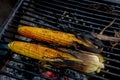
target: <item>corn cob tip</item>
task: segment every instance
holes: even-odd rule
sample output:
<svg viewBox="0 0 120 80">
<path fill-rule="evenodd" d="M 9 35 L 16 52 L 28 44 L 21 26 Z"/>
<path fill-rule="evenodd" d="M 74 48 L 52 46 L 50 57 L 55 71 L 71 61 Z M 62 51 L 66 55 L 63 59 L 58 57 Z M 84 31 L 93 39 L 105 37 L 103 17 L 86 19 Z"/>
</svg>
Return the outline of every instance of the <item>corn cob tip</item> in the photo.
<svg viewBox="0 0 120 80">
<path fill-rule="evenodd" d="M 11 41 L 13 42 L 9 42 L 7 46 L 8 46 L 9 49 L 13 50 L 14 43 L 15 44 L 21 41 Z"/>
<path fill-rule="evenodd" d="M 22 31 L 24 28 L 28 28 L 28 26 L 21 26 L 18 28 L 18 32 Z"/>
<path fill-rule="evenodd" d="M 8 48 L 12 49 L 11 48 L 11 46 L 13 46 L 15 42 L 15 41 L 8 43 Z"/>
</svg>

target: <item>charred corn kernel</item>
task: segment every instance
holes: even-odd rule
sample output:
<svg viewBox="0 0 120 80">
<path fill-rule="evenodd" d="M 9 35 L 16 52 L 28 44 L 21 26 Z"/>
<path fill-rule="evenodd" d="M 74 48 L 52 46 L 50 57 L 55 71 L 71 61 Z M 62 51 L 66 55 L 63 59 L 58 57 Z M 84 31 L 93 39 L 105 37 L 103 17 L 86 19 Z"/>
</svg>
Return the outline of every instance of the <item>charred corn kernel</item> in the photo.
<svg viewBox="0 0 120 80">
<path fill-rule="evenodd" d="M 81 39 L 81 40 L 75 37 L 76 36 L 72 34 L 59 31 L 51 30 L 43 28 L 32 27 L 28 26 L 22 26 L 18 28 L 18 32 L 23 35 L 29 38 L 34 39 L 40 41 L 48 42 L 49 43 L 53 43 L 57 45 L 68 46 L 74 46 L 74 42 L 78 42 L 76 43 L 81 44 L 87 47 L 94 47 L 96 46 L 89 44 L 91 43 L 88 43 L 85 41 Z"/>
<path fill-rule="evenodd" d="M 80 57 L 78 58 L 75 56 L 65 52 L 58 51 L 54 49 L 46 47 L 42 45 L 38 45 L 30 43 L 23 42 L 17 41 L 12 41 L 14 42 L 10 42 L 8 45 L 8 48 L 17 53 L 28 57 L 43 61 L 47 61 L 47 62 L 51 63 L 51 65 L 58 67 L 66 67 L 71 68 L 75 70 L 82 71 L 80 72 L 88 73 L 100 70 L 102 68 L 104 68 L 104 64 L 103 63 L 99 61 L 99 57 L 95 55 L 91 54 L 77 54 L 79 55 L 76 55 Z"/>
</svg>

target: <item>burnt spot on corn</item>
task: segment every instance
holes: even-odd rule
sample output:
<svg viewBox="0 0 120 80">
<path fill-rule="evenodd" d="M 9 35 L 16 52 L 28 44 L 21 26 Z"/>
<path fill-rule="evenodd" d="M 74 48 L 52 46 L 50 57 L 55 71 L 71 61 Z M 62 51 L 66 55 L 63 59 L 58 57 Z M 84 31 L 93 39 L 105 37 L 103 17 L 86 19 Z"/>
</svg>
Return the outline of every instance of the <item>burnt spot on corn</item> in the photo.
<svg viewBox="0 0 120 80">
<path fill-rule="evenodd" d="M 82 51 L 80 50 L 88 51 L 96 53 L 101 53 L 101 49 L 100 51 L 99 49 L 94 47 L 95 46 L 90 47 L 92 46 L 85 46 L 82 44 L 77 43 L 79 42 L 74 42 L 74 47 L 76 51 Z"/>
<path fill-rule="evenodd" d="M 83 32 L 82 33 L 78 33 L 75 35 L 77 38 L 81 40 L 82 39 L 87 42 L 88 40 L 89 42 L 89 43 L 93 44 L 99 47 L 99 48 L 104 47 L 104 45 L 101 40 L 96 37 L 94 37 L 91 33 L 87 33 Z"/>
</svg>

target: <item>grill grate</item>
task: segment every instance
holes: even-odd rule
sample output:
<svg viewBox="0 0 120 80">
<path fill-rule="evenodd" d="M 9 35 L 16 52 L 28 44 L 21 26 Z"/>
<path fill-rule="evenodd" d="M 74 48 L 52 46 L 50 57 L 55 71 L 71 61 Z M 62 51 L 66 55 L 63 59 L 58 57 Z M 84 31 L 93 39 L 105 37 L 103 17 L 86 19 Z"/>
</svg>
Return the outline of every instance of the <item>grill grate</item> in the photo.
<svg viewBox="0 0 120 80">
<path fill-rule="evenodd" d="M 16 6 L 15 7 L 14 11 L 8 20 L 3 26 L 4 28 L 1 33 L 0 45 L 0 60 L 2 60 L 0 63 L 0 67 L 2 68 L 1 73 L 7 76 L 20 80 L 29 80 L 29 79 L 27 75 L 33 76 L 31 77 L 32 79 L 34 75 L 35 76 L 40 80 L 40 79 L 44 80 L 49 79 L 44 76 L 40 74 L 41 69 L 39 71 L 37 64 L 38 66 L 38 61 L 23 57 L 14 53 L 9 51 L 6 46 L 8 42 L 15 40 L 25 41 L 30 42 L 34 42 L 38 43 L 38 42 L 24 37 L 20 35 L 17 33 L 17 29 L 19 25 L 38 26 L 62 31 L 72 33 L 74 30 L 76 33 L 83 32 L 89 32 L 98 33 L 115 18 L 117 18 L 117 19 L 113 25 L 111 26 L 106 30 L 105 30 L 104 34 L 112 36 L 114 35 L 114 30 L 119 31 L 120 33 L 120 23 L 119 25 L 120 19 L 120 14 L 119 16 L 120 10 L 120 4 L 104 0 L 98 2 L 97 0 L 80 0 L 82 1 L 76 0 L 68 0 L 64 1 L 58 0 L 53 0 L 49 1 L 45 0 L 37 1 L 39 0 L 20 0 Z M 74 80 L 87 80 L 87 78 L 91 80 L 95 79 L 106 80 L 111 80 L 115 78 L 119 80 L 120 76 L 120 66 L 119 68 L 120 62 L 120 56 L 119 54 L 120 50 L 119 46 L 117 46 L 113 48 L 112 47 L 108 42 L 104 42 L 105 46 L 105 50 L 101 53 L 105 56 L 105 69 L 103 70 L 98 74 L 89 74 L 85 75 L 81 73 L 67 69 L 68 70 L 60 70 L 52 68 L 50 70 L 56 73 L 59 73 L 60 77 L 63 77 L 58 79 L 62 80 L 63 78 L 68 77 Z M 106 11 L 93 9 L 92 5 L 96 5 L 94 4 L 105 6 L 109 4 L 113 8 L 112 12 L 108 12 Z M 71 76 L 73 75 L 70 73 L 75 73 L 79 75 L 79 77 L 75 75 Z M 14 71 L 12 72 L 6 72 L 7 69 Z M 26 69 L 25 65 L 30 67 L 30 69 Z M 14 74 L 18 73 L 21 75 L 16 75 Z M 5 64 L 5 66 L 4 67 L 1 65 Z M 18 66 L 15 66 L 16 62 Z M 17 59 L 15 56 L 17 55 Z M 55 79 L 52 80 L 56 80 L 56 77 Z M 9 65 L 12 64 L 14 65 Z"/>
</svg>

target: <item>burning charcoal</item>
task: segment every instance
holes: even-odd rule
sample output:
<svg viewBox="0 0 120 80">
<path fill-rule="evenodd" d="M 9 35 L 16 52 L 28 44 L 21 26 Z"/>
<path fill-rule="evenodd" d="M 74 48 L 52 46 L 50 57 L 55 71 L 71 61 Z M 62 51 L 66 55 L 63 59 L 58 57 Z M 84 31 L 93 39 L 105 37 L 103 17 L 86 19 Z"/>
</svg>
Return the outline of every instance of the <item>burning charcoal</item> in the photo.
<svg viewBox="0 0 120 80">
<path fill-rule="evenodd" d="M 64 80 L 69 80 L 69 78 L 67 77 L 65 77 Z"/>
<path fill-rule="evenodd" d="M 55 76 L 55 74 L 54 73 L 50 71 L 47 71 L 43 73 L 44 76 L 48 78 L 54 78 Z"/>
<path fill-rule="evenodd" d="M 41 73 L 43 77 L 47 78 L 45 79 L 56 80 L 61 80 L 58 78 L 60 78 L 59 74 L 48 70 L 46 71 L 44 71 Z"/>
</svg>

